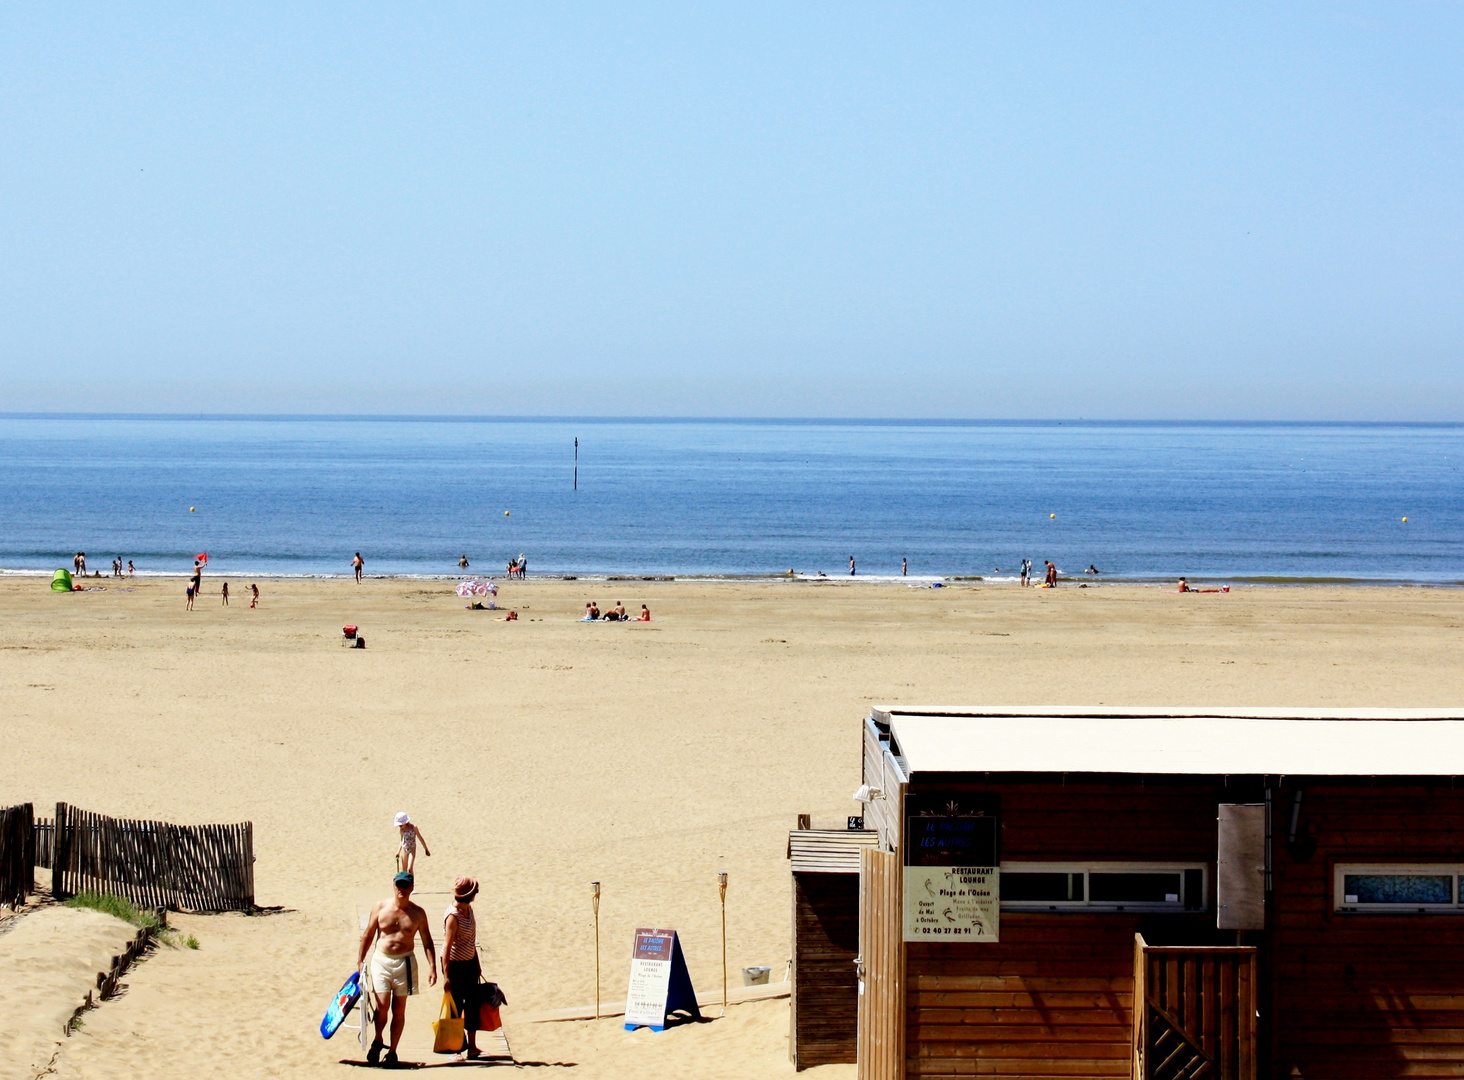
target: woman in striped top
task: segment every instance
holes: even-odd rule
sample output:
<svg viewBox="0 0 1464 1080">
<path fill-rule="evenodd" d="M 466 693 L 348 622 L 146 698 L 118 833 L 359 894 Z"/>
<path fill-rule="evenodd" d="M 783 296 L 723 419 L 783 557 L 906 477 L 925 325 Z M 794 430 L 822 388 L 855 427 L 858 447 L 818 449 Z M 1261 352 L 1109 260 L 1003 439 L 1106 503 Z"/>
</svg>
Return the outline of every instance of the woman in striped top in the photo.
<svg viewBox="0 0 1464 1080">
<path fill-rule="evenodd" d="M 445 936 L 442 953 L 444 964 L 445 988 L 451 995 L 464 1020 L 467 1045 L 457 1060 L 475 1059 L 481 1055 L 475 1043 L 479 1024 L 479 993 L 480 965 L 478 956 L 474 913 L 471 905 L 479 890 L 478 882 L 472 877 L 460 877 L 454 884 L 454 900 L 444 914 Z"/>
</svg>

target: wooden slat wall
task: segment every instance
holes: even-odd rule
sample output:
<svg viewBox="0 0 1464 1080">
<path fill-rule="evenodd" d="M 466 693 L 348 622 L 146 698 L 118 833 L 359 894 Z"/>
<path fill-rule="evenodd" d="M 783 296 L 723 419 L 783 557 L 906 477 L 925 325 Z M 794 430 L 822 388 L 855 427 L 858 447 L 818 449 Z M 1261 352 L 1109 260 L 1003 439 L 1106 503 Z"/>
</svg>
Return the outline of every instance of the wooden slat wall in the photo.
<svg viewBox="0 0 1464 1080">
<path fill-rule="evenodd" d="M 121 894 L 141 907 L 209 911 L 254 909 L 252 824 L 183 826 L 153 821 L 115 819 L 58 803 L 54 825 L 53 894 L 60 899 L 85 891 Z"/>
<path fill-rule="evenodd" d="M 901 868 L 896 854 L 866 849 L 861 853 L 859 942 L 865 991 L 858 1000 L 858 1051 L 857 1080 L 902 1080 L 903 1020 L 902 1002 L 905 994 L 904 952 L 901 915 Z"/>
<path fill-rule="evenodd" d="M 885 745 L 878 740 L 879 733 L 873 722 L 867 720 L 864 725 L 862 783 L 883 789 L 886 780 L 884 759 L 886 754 Z M 890 850 L 897 845 L 899 829 L 891 810 L 890 802 L 888 798 L 863 804 L 863 812 L 866 829 L 877 831 L 884 849 Z"/>
<path fill-rule="evenodd" d="M 828 1064 L 855 1062 L 857 1049 L 858 993 L 855 961 L 858 951 L 859 874 L 794 873 L 793 995 L 791 1005 L 791 1056 L 797 1070 Z"/>
<path fill-rule="evenodd" d="M 910 943 L 906 948 L 906 1077 L 1128 1077 L 1133 1063 L 1134 934 L 1157 918 L 1130 913 L 1002 913 L 1000 942 L 985 945 Z M 971 785 L 971 789 L 1001 793 L 1003 860 L 1157 860 L 1214 863 L 1218 786 L 1197 785 L 1173 788 L 1037 785 Z M 1213 910 L 1199 914 L 1158 916 L 1170 929 L 1202 939 L 1215 933 Z"/>
<path fill-rule="evenodd" d="M 788 849 L 792 873 L 824 873 L 848 875 L 858 875 L 860 867 L 860 852 L 864 847 L 879 847 L 879 834 L 871 830 L 822 830 L 800 829 L 790 832 Z"/>
<path fill-rule="evenodd" d="M 1307 861 L 1297 862 L 1278 835 L 1274 848 L 1275 877 L 1273 951 L 1278 1075 L 1308 1078 L 1464 1077 L 1464 915 L 1400 915 L 1333 912 L 1332 879 L 1336 862 L 1458 862 L 1464 859 L 1464 794 L 1442 786 L 1435 788 L 1306 787 L 1300 824 L 1317 826 L 1317 850 Z M 1284 834 L 1292 793 L 1287 789 L 1277 803 L 1277 831 Z"/>
</svg>

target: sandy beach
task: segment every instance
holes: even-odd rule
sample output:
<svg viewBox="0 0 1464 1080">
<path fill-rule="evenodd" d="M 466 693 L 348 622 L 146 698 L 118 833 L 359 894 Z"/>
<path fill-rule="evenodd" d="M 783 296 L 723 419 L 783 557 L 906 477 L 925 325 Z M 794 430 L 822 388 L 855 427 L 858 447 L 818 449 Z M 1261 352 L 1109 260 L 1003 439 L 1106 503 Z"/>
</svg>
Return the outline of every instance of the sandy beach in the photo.
<svg viewBox="0 0 1464 1080">
<path fill-rule="evenodd" d="M 453 877 L 472 873 L 484 883 L 477 910 L 486 969 L 508 992 L 507 1031 L 517 1059 L 569 1077 L 758 1077 L 788 1074 L 786 999 L 735 1005 L 724 1019 L 660 1033 L 623 1033 L 618 1020 L 530 1024 L 529 1015 L 591 1003 L 594 997 L 590 880 L 603 882 L 601 1000 L 623 1002 L 633 928 L 656 925 L 680 930 L 697 990 L 721 990 L 717 872 L 727 871 L 728 962 L 734 987 L 744 965 L 769 965 L 780 980 L 789 954 L 789 875 L 783 847 L 798 812 L 841 827 L 859 778 L 859 721 L 871 704 L 1018 704 L 1452 706 L 1464 703 L 1463 591 L 1413 588 L 1241 588 L 1224 595 L 1182 595 L 1154 586 L 1039 589 L 973 584 L 936 590 L 859 584 L 535 581 L 504 583 L 498 601 L 521 615 L 468 611 L 446 580 L 261 580 L 261 607 L 249 610 L 243 580 L 231 580 L 232 607 L 222 608 L 214 575 L 193 613 L 184 611 L 183 580 L 100 580 L 106 591 L 55 595 L 39 577 L 0 580 L 0 804 L 69 802 L 98 812 L 187 823 L 253 821 L 258 902 L 283 909 L 261 917 L 179 915 L 173 922 L 199 938 L 198 951 L 161 949 L 128 976 L 129 992 L 88 1014 L 84 1030 L 59 1045 L 50 1076 L 348 1076 L 354 1041 L 323 1042 L 315 1030 L 330 994 L 353 967 L 360 909 L 389 890 L 398 809 L 412 813 L 434 854 L 417 865 L 423 904 L 438 926 Z M 576 621 L 587 600 L 652 609 L 651 624 L 589 625 Z M 439 994 L 412 1000 L 408 1040 L 425 1041 Z M 340 647 L 343 623 L 359 624 L 367 649 Z M 0 1021 L 10 1042 L 30 1015 L 20 1006 Z M 33 1076 L 12 1059 L 3 1075 Z M 853 1076 L 841 1065 L 814 1075 Z"/>
</svg>

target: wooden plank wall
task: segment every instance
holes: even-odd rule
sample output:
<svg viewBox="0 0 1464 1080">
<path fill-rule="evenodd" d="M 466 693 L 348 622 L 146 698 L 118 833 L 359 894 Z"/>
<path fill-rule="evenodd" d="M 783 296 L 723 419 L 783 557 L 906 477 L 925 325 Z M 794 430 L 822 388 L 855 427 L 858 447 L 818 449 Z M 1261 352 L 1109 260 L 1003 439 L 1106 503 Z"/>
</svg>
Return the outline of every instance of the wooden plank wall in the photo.
<svg viewBox="0 0 1464 1080">
<path fill-rule="evenodd" d="M 883 789 L 887 781 L 885 759 L 887 746 L 879 740 L 879 732 L 872 722 L 867 720 L 864 726 L 862 772 L 862 783 Z M 884 849 L 891 850 L 898 844 L 899 828 L 892 811 L 892 803 L 888 798 L 865 803 L 862 810 L 866 829 L 877 831 Z"/>
<path fill-rule="evenodd" d="M 905 993 L 904 954 L 901 914 L 901 868 L 896 854 L 867 849 L 861 852 L 859 907 L 860 915 L 859 941 L 864 993 L 859 996 L 857 1080 L 902 1080 L 903 1018 L 901 1006 Z"/>
<path fill-rule="evenodd" d="M 1354 786 L 1306 787 L 1301 809 L 1300 834 L 1315 826 L 1316 851 L 1302 861 L 1284 843 L 1293 792 L 1287 788 L 1277 800 L 1272 955 L 1276 1022 L 1274 1050 L 1280 1067 L 1275 1075 L 1313 1080 L 1348 1080 L 1352 1078 L 1464 1076 L 1464 915 L 1334 913 L 1332 891 L 1333 868 L 1337 862 L 1457 862 L 1464 858 L 1464 792 L 1439 787 Z"/>
<path fill-rule="evenodd" d="M 19 907 L 25 903 L 27 897 L 34 889 L 33 807 L 27 803 L 0 809 L 0 905 Z"/>
<path fill-rule="evenodd" d="M 110 818 L 60 803 L 56 804 L 53 894 L 60 899 L 85 891 L 121 894 L 141 907 L 205 911 L 250 910 L 254 908 L 252 824 L 180 826 L 162 822 Z"/>
<path fill-rule="evenodd" d="M 906 1076 L 1079 1077 L 1128 1077 L 1131 1071 L 1135 932 L 1165 944 L 1214 944 L 1214 908 L 1204 913 L 1146 916 L 1130 913 L 1002 913 L 1000 942 L 985 945 L 913 943 L 906 946 Z M 1174 787 L 969 784 L 968 790 L 1001 793 L 1003 860 L 1157 860 L 1214 863 L 1218 784 Z"/>
<path fill-rule="evenodd" d="M 858 991 L 855 961 L 858 954 L 859 877 L 857 873 L 794 873 L 793 903 L 794 931 L 790 1054 L 797 1070 L 828 1064 L 856 1062 L 857 1045 Z"/>
</svg>

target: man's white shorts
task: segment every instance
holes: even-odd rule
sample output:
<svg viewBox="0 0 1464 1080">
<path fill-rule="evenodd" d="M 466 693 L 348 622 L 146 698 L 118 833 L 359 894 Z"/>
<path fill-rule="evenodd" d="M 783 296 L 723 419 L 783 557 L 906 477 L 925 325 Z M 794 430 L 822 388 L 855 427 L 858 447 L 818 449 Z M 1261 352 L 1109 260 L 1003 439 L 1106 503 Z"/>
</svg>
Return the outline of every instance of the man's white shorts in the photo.
<svg viewBox="0 0 1464 1080">
<path fill-rule="evenodd" d="M 393 996 L 406 996 L 418 993 L 418 969 L 413 952 L 394 957 L 379 950 L 375 950 L 369 965 L 369 977 L 371 988 L 376 994 L 389 993 Z"/>
</svg>

